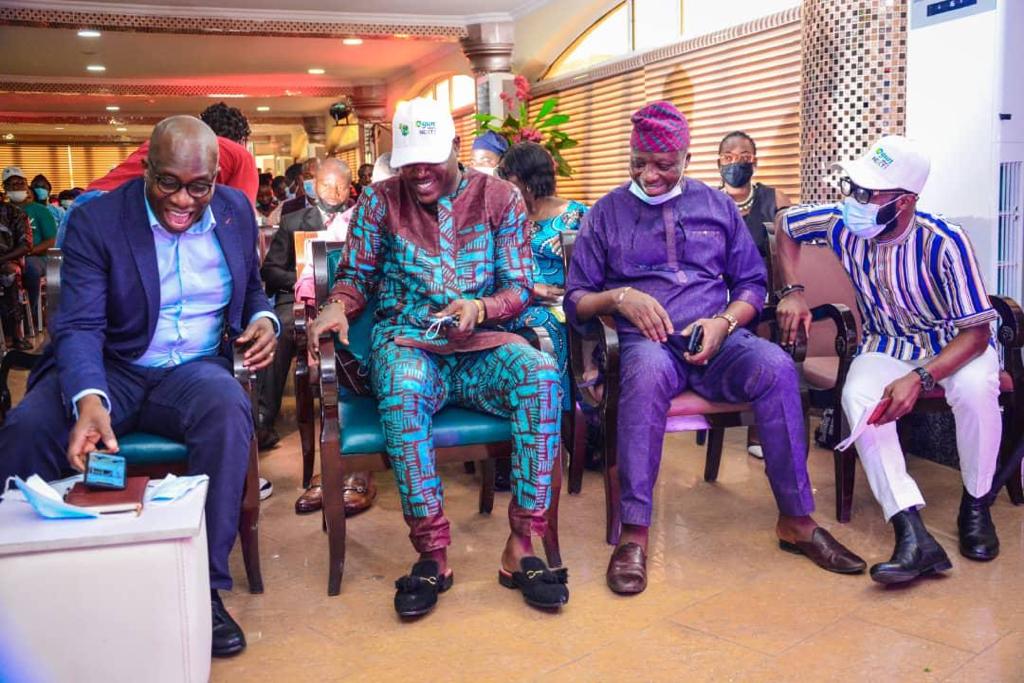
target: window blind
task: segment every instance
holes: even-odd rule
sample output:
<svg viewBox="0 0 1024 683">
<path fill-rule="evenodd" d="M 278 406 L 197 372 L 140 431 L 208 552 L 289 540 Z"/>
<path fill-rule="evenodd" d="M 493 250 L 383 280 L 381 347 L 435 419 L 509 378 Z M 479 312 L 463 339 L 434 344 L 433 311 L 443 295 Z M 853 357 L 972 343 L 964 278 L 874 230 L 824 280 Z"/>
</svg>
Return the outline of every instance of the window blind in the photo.
<svg viewBox="0 0 1024 683">
<path fill-rule="evenodd" d="M 104 175 L 137 148 L 133 145 L 72 145 L 16 144 L 12 145 L 0 145 L 0 166 L 4 167 L 12 165 L 20 167 L 29 181 L 39 173 L 47 176 L 55 193 L 74 187 L 84 187 L 94 180 Z"/>
</svg>

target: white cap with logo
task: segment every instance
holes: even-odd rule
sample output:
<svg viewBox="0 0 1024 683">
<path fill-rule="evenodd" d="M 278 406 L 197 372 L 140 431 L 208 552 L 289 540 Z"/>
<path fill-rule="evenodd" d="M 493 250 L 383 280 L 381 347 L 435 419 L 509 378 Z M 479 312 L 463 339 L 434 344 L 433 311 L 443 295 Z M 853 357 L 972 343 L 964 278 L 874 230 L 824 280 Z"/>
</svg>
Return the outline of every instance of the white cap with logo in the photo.
<svg viewBox="0 0 1024 683">
<path fill-rule="evenodd" d="M 19 167 L 15 166 L 10 166 L 3 169 L 2 174 L 2 182 L 6 182 L 9 178 L 13 177 L 17 177 L 26 178 L 25 174 L 22 171 Z"/>
<path fill-rule="evenodd" d="M 930 160 L 916 143 L 902 136 L 890 135 L 882 137 L 870 146 L 864 155 L 857 159 L 834 164 L 833 168 L 839 168 L 857 185 L 866 189 L 877 190 L 902 189 L 919 195 L 924 187 L 930 171 Z"/>
<path fill-rule="evenodd" d="M 423 98 L 417 98 L 410 101 L 398 103 L 393 119 L 393 144 L 390 161 L 391 167 L 397 169 L 410 164 L 437 164 L 446 161 L 452 152 L 452 144 L 456 134 L 454 122 L 448 108 L 435 100 Z"/>
</svg>

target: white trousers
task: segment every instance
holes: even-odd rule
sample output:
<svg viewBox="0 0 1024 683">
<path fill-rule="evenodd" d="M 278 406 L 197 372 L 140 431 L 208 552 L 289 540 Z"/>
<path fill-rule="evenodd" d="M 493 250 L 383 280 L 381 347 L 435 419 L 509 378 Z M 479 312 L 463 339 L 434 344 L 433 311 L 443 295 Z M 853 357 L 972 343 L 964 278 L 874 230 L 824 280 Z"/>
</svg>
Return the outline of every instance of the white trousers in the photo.
<svg viewBox="0 0 1024 683">
<path fill-rule="evenodd" d="M 996 467 L 1002 427 L 999 404 L 999 363 L 996 351 L 989 346 L 985 352 L 939 383 L 943 388 L 955 420 L 957 447 L 964 486 L 972 496 L 979 497 L 989 492 Z M 896 422 L 867 428 L 855 442 L 858 454 L 874 495 L 881 505 L 886 521 L 902 510 L 924 506 L 924 500 L 918 487 L 907 471 L 905 458 L 898 440 Z M 849 425 L 856 425 L 864 412 L 874 410 L 886 386 L 928 360 L 903 361 L 881 353 L 866 353 L 854 358 L 842 395 L 842 405 Z"/>
</svg>

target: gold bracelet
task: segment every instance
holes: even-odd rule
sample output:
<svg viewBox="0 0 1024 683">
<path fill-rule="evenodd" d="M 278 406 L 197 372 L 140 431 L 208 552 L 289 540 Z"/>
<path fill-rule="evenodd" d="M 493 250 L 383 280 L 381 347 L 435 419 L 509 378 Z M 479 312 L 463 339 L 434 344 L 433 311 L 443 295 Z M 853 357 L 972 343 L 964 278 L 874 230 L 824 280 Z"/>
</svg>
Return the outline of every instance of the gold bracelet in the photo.
<svg viewBox="0 0 1024 683">
<path fill-rule="evenodd" d="M 484 302 L 480 299 L 472 299 L 473 303 L 477 305 L 479 309 L 479 311 L 476 323 L 478 326 L 484 322 L 486 315 L 486 310 Z"/>
<path fill-rule="evenodd" d="M 736 317 L 731 314 L 724 311 L 713 317 L 716 318 L 720 318 L 726 320 L 729 324 L 727 336 L 732 334 L 735 329 L 738 325 L 738 321 Z"/>
<path fill-rule="evenodd" d="M 626 295 L 632 288 L 631 286 L 627 286 L 620 292 L 616 299 L 615 304 L 616 308 L 621 305 Z"/>
<path fill-rule="evenodd" d="M 333 304 L 338 304 L 342 306 L 342 311 L 344 314 L 345 308 L 345 303 L 343 298 L 337 297 L 333 297 L 329 296 L 326 302 L 320 305 L 318 309 L 318 313 L 323 311 L 327 307 Z"/>
</svg>

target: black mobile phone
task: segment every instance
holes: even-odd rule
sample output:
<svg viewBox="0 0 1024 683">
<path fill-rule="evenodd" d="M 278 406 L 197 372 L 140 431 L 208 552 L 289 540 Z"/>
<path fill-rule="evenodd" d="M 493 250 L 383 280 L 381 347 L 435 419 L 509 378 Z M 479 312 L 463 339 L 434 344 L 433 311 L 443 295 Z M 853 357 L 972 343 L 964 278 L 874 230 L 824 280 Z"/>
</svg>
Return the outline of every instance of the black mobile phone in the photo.
<svg viewBox="0 0 1024 683">
<path fill-rule="evenodd" d="M 87 459 L 84 480 L 85 485 L 89 488 L 98 489 L 110 489 L 117 490 L 124 489 L 126 484 L 126 462 L 124 457 L 117 455 L 93 451 L 88 454 Z"/>
<path fill-rule="evenodd" d="M 698 325 L 693 327 L 689 335 L 675 334 L 669 335 L 667 343 L 669 347 L 679 358 L 685 362 L 684 354 L 694 355 L 703 351 L 703 342 L 704 334 L 702 326 Z"/>
</svg>

